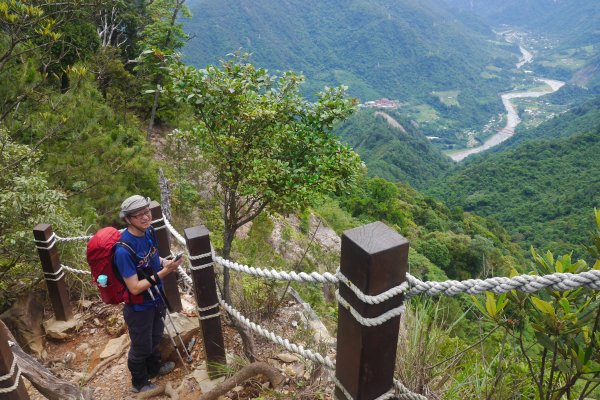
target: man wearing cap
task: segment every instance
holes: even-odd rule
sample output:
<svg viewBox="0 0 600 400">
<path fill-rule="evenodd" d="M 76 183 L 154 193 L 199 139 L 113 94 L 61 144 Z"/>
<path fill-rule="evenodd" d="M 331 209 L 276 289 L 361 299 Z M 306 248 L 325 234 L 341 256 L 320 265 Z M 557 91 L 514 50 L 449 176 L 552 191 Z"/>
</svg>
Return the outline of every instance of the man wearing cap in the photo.
<svg viewBox="0 0 600 400">
<path fill-rule="evenodd" d="M 171 372 L 174 368 L 173 361 L 161 364 L 159 346 L 164 328 L 165 305 L 162 300 L 159 291 L 162 285 L 161 280 L 180 266 L 184 259 L 175 260 L 163 259 L 159 256 L 154 232 L 151 226 L 152 218 L 150 208 L 150 199 L 139 195 L 134 195 L 124 200 L 121 206 L 120 216 L 128 225 L 127 229 L 122 233 L 119 245 L 115 246 L 115 264 L 128 290 L 130 301 L 126 302 L 123 309 L 124 319 L 128 327 L 131 343 L 128 358 L 128 367 L 132 376 L 132 392 L 142 392 L 156 388 L 149 380 L 156 376 Z"/>
</svg>

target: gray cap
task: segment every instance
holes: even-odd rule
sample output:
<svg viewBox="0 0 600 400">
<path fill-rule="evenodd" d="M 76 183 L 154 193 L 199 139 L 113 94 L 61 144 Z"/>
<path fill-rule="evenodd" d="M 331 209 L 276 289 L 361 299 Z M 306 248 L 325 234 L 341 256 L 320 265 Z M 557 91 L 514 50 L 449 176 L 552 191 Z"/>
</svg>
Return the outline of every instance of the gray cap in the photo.
<svg viewBox="0 0 600 400">
<path fill-rule="evenodd" d="M 147 207 L 149 207 L 150 203 L 150 198 L 137 195 L 133 195 L 124 200 L 122 204 L 121 203 L 120 218 L 122 219 L 127 216 L 132 214 Z"/>
</svg>

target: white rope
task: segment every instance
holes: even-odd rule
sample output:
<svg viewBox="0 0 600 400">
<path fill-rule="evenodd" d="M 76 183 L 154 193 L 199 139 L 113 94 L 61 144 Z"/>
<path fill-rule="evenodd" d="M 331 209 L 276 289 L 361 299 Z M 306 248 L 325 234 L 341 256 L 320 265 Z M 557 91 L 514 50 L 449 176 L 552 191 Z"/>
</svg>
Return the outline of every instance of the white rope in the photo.
<svg viewBox="0 0 600 400">
<path fill-rule="evenodd" d="M 201 312 L 210 310 L 219 306 L 219 303 L 216 303 L 210 306 L 204 307 L 197 307 L 197 310 Z"/>
<path fill-rule="evenodd" d="M 193 281 L 192 279 L 180 265 L 178 268 L 179 275 L 180 274 L 189 285 L 189 286 L 193 287 Z"/>
<path fill-rule="evenodd" d="M 442 282 L 424 282 L 408 274 L 407 279 L 410 289 L 407 294 L 408 299 L 409 298 L 422 293 L 432 296 L 443 294 L 452 296 L 460 293 L 477 294 L 487 291 L 491 291 L 497 294 L 505 293 L 513 290 L 517 290 L 528 293 L 536 292 L 544 288 L 561 291 L 568 291 L 582 286 L 586 286 L 596 290 L 600 290 L 600 270 L 589 270 L 578 274 L 566 273 L 555 273 L 548 275 L 541 276 L 537 275 L 522 275 L 511 278 L 503 277 L 495 277 L 483 280 L 477 279 L 471 279 L 463 281 L 450 280 Z"/>
<path fill-rule="evenodd" d="M 290 351 L 299 354 L 305 358 L 321 364 L 330 369 L 335 369 L 335 363 L 328 357 L 306 349 L 302 346 L 291 343 L 287 340 L 271 332 L 252 322 L 242 315 L 235 309 L 224 301 L 220 299 L 220 304 L 225 308 L 227 312 L 243 324 L 255 332 L 268 339 L 284 347 Z"/>
<path fill-rule="evenodd" d="M 181 244 L 185 246 L 186 244 L 185 238 L 178 233 L 171 224 L 166 217 L 163 217 L 165 224 L 171 233 L 180 243 Z"/>
<path fill-rule="evenodd" d="M 57 271 L 53 272 L 43 272 L 45 276 L 45 280 L 50 281 L 54 281 L 54 282 L 58 281 L 64 277 L 64 273 L 62 265 L 61 266 Z"/>
<path fill-rule="evenodd" d="M 269 270 L 251 267 L 233 262 L 225 259 L 219 256 L 215 256 L 214 260 L 219 264 L 226 268 L 229 268 L 241 272 L 266 278 L 290 281 L 328 283 L 338 283 L 338 278 L 334 275 L 327 272 L 323 274 L 320 274 L 316 272 L 312 272 L 308 274 L 304 272 L 297 273 L 293 271 L 292 272 Z"/>
<path fill-rule="evenodd" d="M 13 356 L 13 362 L 10 369 L 9 373 L 0 377 L 0 382 L 12 378 L 16 368 L 16 373 L 14 383 L 10 387 L 2 388 L 0 390 L 0 394 L 9 393 L 14 391 L 18 386 L 20 382 L 21 373 L 21 369 L 19 367 L 16 362 L 16 358 Z"/>
<path fill-rule="evenodd" d="M 82 236 L 70 237 L 66 237 L 64 238 L 57 235 L 56 236 L 56 237 L 59 242 L 80 241 L 89 241 L 92 237 L 92 235 Z"/>
<path fill-rule="evenodd" d="M 0 376 L 0 382 L 2 382 L 12 377 L 17 367 L 16 357 L 13 357 L 13 360 L 10 369 L 8 373 L 2 376 Z"/>
<path fill-rule="evenodd" d="M 217 317 L 218 317 L 222 314 L 219 312 L 217 312 L 217 313 L 205 316 L 199 316 L 199 320 L 205 320 Z"/>
<path fill-rule="evenodd" d="M 34 240 L 35 243 L 37 243 L 44 245 L 44 244 L 48 246 L 39 246 L 36 244 L 36 248 L 44 250 L 49 250 L 53 248 L 57 242 L 57 237 L 54 232 L 50 237 L 50 238 L 44 241 L 40 240 Z"/>
<path fill-rule="evenodd" d="M 187 258 L 191 261 L 200 259 L 208 257 L 211 257 L 212 259 L 213 253 L 212 251 L 210 252 L 198 255 L 192 256 L 193 255 L 188 255 Z"/>
<path fill-rule="evenodd" d="M 394 380 L 394 386 L 398 392 L 397 399 L 402 400 L 427 400 L 427 397 L 423 395 L 415 393 L 411 391 L 402 384 L 399 380 L 395 379 Z"/>
<path fill-rule="evenodd" d="M 340 281 L 344 283 L 347 287 L 353 291 L 360 300 L 366 303 L 371 304 L 378 304 L 383 302 L 405 292 L 409 286 L 406 281 L 399 285 L 389 289 L 383 292 L 378 295 L 366 295 L 355 285 L 345 276 L 338 270 L 336 275 Z"/>
<path fill-rule="evenodd" d="M 332 376 L 332 378 L 337 388 L 341 389 L 340 390 L 344 395 L 346 400 L 354 400 L 350 393 L 348 391 L 337 378 L 338 377 Z M 390 390 L 374 399 L 375 400 L 386 400 L 392 398 L 394 398 L 396 390 L 393 386 Z"/>
<path fill-rule="evenodd" d="M 57 235 L 54 233 L 53 232 L 49 239 L 45 240 L 46 241 L 42 240 L 34 239 L 34 242 L 43 244 L 47 244 L 51 242 L 57 238 Z"/>
<path fill-rule="evenodd" d="M 63 264 L 61 264 L 61 267 L 69 272 L 77 274 L 85 274 L 90 275 L 91 273 L 90 271 L 84 270 L 75 269 Z"/>
<path fill-rule="evenodd" d="M 200 270 L 214 265 L 214 262 L 211 261 L 211 262 L 204 264 L 196 266 L 190 265 L 190 269 L 194 271 L 196 270 Z"/>
<path fill-rule="evenodd" d="M 352 315 L 361 325 L 370 327 L 377 326 L 381 325 L 389 320 L 402 314 L 405 312 L 405 306 L 403 305 L 392 309 L 384 313 L 377 317 L 369 318 L 364 317 L 356 310 L 340 295 L 338 290 L 336 290 L 336 296 L 338 303 L 348 310 Z"/>
</svg>

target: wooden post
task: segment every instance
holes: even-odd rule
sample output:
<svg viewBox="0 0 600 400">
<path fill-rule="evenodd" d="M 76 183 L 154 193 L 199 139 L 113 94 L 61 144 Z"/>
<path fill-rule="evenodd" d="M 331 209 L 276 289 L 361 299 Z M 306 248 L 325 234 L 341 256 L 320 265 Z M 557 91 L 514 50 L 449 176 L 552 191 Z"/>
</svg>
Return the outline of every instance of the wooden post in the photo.
<svg viewBox="0 0 600 400">
<path fill-rule="evenodd" d="M 372 400 L 384 394 L 393 388 L 393 381 L 400 316 L 393 317 L 380 325 L 370 327 L 361 325 L 348 309 L 339 303 L 338 310 L 338 330 L 336 368 L 336 379 L 353 400 Z M 381 222 L 376 222 L 347 231 L 342 235 L 340 272 L 364 294 L 374 296 L 382 293 L 404 282 L 407 273 L 409 244 L 406 239 Z M 390 310 L 400 307 L 404 296 L 398 295 L 381 303 L 372 305 L 361 301 L 347 285 L 340 282 L 339 295 L 364 318 L 375 318 Z M 336 383 L 335 395 L 336 399 L 344 399 L 348 397 Z"/>
<path fill-rule="evenodd" d="M 64 278 L 64 271 L 61 271 L 61 266 L 59 253 L 56 247 L 57 242 L 53 232 L 52 226 L 48 224 L 37 224 L 33 231 L 36 244 L 44 273 L 45 279 L 56 320 L 67 321 L 73 317 L 72 310 Z"/>
<path fill-rule="evenodd" d="M 0 400 L 28 400 L 29 396 L 24 385 L 23 379 L 19 378 L 18 384 L 16 381 L 18 371 L 20 371 L 17 365 L 13 366 L 13 362 L 17 361 L 8 343 L 9 337 L 4 326 L 0 326 Z M 13 390 L 3 393 L 2 391 L 17 385 Z"/>
<path fill-rule="evenodd" d="M 153 225 L 158 243 L 158 249 L 160 257 L 164 258 L 171 255 L 170 244 L 170 233 L 169 233 L 163 218 L 162 209 L 159 203 L 153 200 L 150 204 L 150 208 L 152 215 Z M 177 274 L 171 273 L 162 280 L 163 284 L 163 288 L 172 312 L 178 312 L 182 310 L 182 305 L 177 280 Z"/>
<path fill-rule="evenodd" d="M 223 375 L 224 369 L 218 366 L 226 364 L 224 341 L 219 310 L 220 310 L 215 279 L 214 266 L 212 258 L 209 232 L 206 227 L 201 225 L 196 227 L 185 229 L 184 234 L 190 256 L 193 284 L 203 338 L 209 376 L 213 379 Z M 195 260 L 196 256 L 203 256 Z"/>
</svg>

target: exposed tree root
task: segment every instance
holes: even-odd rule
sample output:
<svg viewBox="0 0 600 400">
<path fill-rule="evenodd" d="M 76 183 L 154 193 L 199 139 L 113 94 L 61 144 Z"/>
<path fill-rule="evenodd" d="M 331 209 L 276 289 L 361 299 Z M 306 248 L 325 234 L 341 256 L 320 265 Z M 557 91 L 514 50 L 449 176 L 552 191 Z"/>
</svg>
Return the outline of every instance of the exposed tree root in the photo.
<svg viewBox="0 0 600 400">
<path fill-rule="evenodd" d="M 273 387 L 277 387 L 282 384 L 285 378 L 278 370 L 263 362 L 255 362 L 243 368 L 231 377 L 222 382 L 209 392 L 200 396 L 199 400 L 216 400 L 220 396 L 225 394 L 236 386 L 257 375 L 262 375 L 266 376 Z"/>
<path fill-rule="evenodd" d="M 107 358 L 101 362 L 86 376 L 82 380 L 83 383 L 86 384 L 98 373 L 106 368 L 110 362 L 120 357 L 130 344 L 130 339 L 128 338 L 122 345 L 119 349 L 117 353 Z"/>
<path fill-rule="evenodd" d="M 169 396 L 173 400 L 179 400 L 179 396 L 177 390 L 172 387 L 170 382 L 167 382 L 166 385 L 161 385 L 154 389 L 141 393 L 137 394 L 135 398 L 138 399 L 146 399 L 160 395 L 165 395 Z"/>
</svg>

